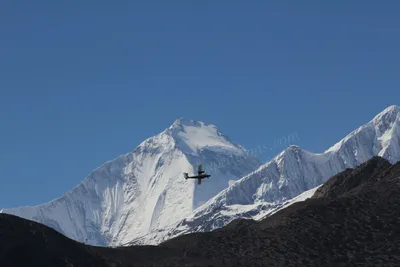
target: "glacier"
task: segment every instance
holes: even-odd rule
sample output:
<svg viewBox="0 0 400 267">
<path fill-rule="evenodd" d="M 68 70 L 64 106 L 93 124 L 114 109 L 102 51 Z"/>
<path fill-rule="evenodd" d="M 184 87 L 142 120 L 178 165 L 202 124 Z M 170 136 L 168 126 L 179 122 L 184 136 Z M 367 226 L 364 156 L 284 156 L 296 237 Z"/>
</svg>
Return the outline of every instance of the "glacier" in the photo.
<svg viewBox="0 0 400 267">
<path fill-rule="evenodd" d="M 228 187 L 230 181 L 239 179 L 261 165 L 260 161 L 249 153 L 241 146 L 233 142 L 213 125 L 198 121 L 179 118 L 169 127 L 156 136 L 146 139 L 132 152 L 108 162 L 96 169 L 78 185 L 59 198 L 40 205 L 5 209 L 0 212 L 11 214 L 42 223 L 75 240 L 93 245 L 104 246 L 114 246 L 128 242 L 155 229 L 163 228 L 189 216 L 195 209 L 203 204 L 222 190 Z M 206 171 L 212 173 L 212 179 L 208 180 L 199 186 L 194 180 L 184 180 L 183 172 L 194 173 L 201 162 Z"/>
<path fill-rule="evenodd" d="M 144 236 L 135 239 L 127 244 L 131 245 L 136 244 L 156 245 L 171 238 L 184 234 L 196 232 L 207 232 L 225 226 L 234 219 L 243 218 L 258 220 L 275 212 L 295 202 L 310 197 L 317 188 L 330 177 L 348 168 L 353 168 L 376 155 L 380 156 L 393 163 L 400 161 L 400 108 L 396 106 L 389 106 L 366 124 L 353 131 L 337 143 L 322 153 L 312 153 L 302 149 L 295 145 L 291 145 L 271 160 L 261 166 L 256 170 L 233 183 L 202 206 L 198 208 L 188 217 L 166 228 L 153 231 Z"/>
</svg>

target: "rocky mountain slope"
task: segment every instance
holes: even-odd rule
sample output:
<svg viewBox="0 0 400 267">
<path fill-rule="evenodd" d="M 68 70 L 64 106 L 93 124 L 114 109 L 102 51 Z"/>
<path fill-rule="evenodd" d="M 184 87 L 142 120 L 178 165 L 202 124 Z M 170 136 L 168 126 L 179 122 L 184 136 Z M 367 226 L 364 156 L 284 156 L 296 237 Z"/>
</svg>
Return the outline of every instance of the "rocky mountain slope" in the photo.
<svg viewBox="0 0 400 267">
<path fill-rule="evenodd" d="M 311 198 L 293 204 L 258 222 L 251 220 L 238 219 L 221 228 L 211 232 L 190 234 L 171 239 L 157 246 L 141 246 L 110 248 L 86 246 L 64 237 L 55 231 L 45 226 L 6 214 L 0 214 L 0 261 L 4 267 L 35 266 L 75 266 L 121 267 L 146 266 L 303 266 L 398 266 L 400 259 L 400 205 L 398 198 L 400 191 L 400 163 L 393 165 L 388 161 L 380 157 L 374 157 L 356 168 L 346 170 L 333 177 L 321 186 Z"/>
<path fill-rule="evenodd" d="M 152 230 L 165 227 L 190 215 L 193 210 L 227 187 L 230 181 L 238 179 L 260 166 L 260 162 L 239 145 L 234 143 L 213 125 L 181 118 L 177 120 L 168 128 L 159 134 L 144 141 L 132 152 L 106 163 L 95 170 L 80 184 L 61 197 L 42 205 L 1 210 L 2 213 L 12 214 L 44 224 L 75 240 L 96 245 L 116 245 L 125 243 Z M 199 185 L 193 180 L 184 180 L 183 172 L 193 173 L 201 162 L 204 168 L 213 175 L 213 179 Z"/>
<path fill-rule="evenodd" d="M 133 240 L 129 244 L 157 244 L 170 238 L 189 233 L 210 231 L 221 227 L 238 218 L 258 219 L 276 212 L 289 200 L 308 190 L 314 190 L 330 177 L 348 168 L 352 168 L 377 155 L 382 157 L 393 163 L 400 160 L 400 108 L 396 106 L 390 106 L 374 117 L 371 121 L 352 132 L 339 142 L 324 152 L 319 154 L 312 153 L 295 146 L 290 146 L 270 161 L 248 175 L 237 181 L 214 197 L 205 204 L 194 211 L 192 215 L 175 224 L 165 228 L 156 229 L 145 236 Z"/>
</svg>

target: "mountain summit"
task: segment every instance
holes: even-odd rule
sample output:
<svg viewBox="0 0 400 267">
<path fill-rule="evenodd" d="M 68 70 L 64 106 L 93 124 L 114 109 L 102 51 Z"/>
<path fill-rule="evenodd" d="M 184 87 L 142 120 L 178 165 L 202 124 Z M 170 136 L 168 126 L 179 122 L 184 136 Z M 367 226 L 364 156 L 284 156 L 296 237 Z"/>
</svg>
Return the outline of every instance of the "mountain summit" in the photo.
<svg viewBox="0 0 400 267">
<path fill-rule="evenodd" d="M 348 166 L 354 166 L 363 162 L 375 155 L 381 156 L 392 162 L 392 163 L 400 158 L 400 151 L 399 147 L 400 141 L 400 107 L 393 105 L 387 108 L 378 114 L 368 123 L 359 128 L 348 135 L 339 142 L 324 152 L 327 153 L 335 153 L 339 151 L 346 151 L 349 155 L 354 154 L 353 159 L 357 162 L 353 162 Z M 353 149 L 357 148 L 357 152 Z M 346 155 L 342 155 L 344 159 Z M 352 150 L 357 153 L 353 153 Z"/>
<path fill-rule="evenodd" d="M 243 148 L 239 145 L 232 142 L 229 138 L 219 131 L 215 125 L 199 121 L 191 120 L 183 118 L 179 118 L 168 128 L 163 132 L 172 137 L 177 147 L 186 154 L 197 156 L 205 149 L 212 151 L 228 151 L 233 154 L 241 155 L 243 152 Z"/>
<path fill-rule="evenodd" d="M 258 160 L 249 155 L 245 149 L 232 142 L 213 125 L 202 122 L 180 118 L 159 134 L 143 141 L 134 151 L 106 163 L 95 170 L 80 184 L 59 198 L 41 205 L 30 207 L 23 207 L 2 210 L 1 212 L 15 215 L 41 223 L 50 227 L 73 239 L 95 245 L 113 245 L 122 244 L 156 229 L 163 228 L 188 216 L 194 210 L 222 190 L 228 187 L 229 181 L 238 179 L 252 171 L 261 164 Z M 194 180 L 184 180 L 183 172 L 194 173 L 199 163 L 203 164 L 204 169 L 211 174 L 212 178 L 198 186 Z"/>
</svg>

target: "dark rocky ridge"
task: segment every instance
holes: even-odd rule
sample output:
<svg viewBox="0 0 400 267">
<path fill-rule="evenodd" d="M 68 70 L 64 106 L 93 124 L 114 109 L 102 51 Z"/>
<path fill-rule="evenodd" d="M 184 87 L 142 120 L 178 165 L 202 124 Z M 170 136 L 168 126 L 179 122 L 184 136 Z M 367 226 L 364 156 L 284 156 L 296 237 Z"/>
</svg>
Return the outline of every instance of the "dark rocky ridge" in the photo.
<svg viewBox="0 0 400 267">
<path fill-rule="evenodd" d="M 368 161 L 362 164 L 358 167 L 354 169 L 349 168 L 338 174 L 332 177 L 321 186 L 315 193 L 312 198 L 318 198 L 325 197 L 332 198 L 339 197 L 349 192 L 353 189 L 361 185 L 366 183 L 372 179 L 376 178 L 379 174 L 383 173 L 387 170 L 392 166 L 388 161 L 379 157 L 373 157 Z"/>
<path fill-rule="evenodd" d="M 13 216 L 0 213 L 0 266 L 7 266 L 126 266 L 400 266 L 400 258 L 400 163 L 393 165 L 381 158 L 375 157 L 354 169 L 349 169 L 331 178 L 317 190 L 313 197 L 303 202 L 296 203 L 259 222 L 248 220 L 236 220 L 224 227 L 208 233 L 198 233 L 181 236 L 167 241 L 156 247 L 151 246 L 119 248 L 106 248 L 86 246 L 64 237 L 55 231 L 42 225 Z"/>
</svg>

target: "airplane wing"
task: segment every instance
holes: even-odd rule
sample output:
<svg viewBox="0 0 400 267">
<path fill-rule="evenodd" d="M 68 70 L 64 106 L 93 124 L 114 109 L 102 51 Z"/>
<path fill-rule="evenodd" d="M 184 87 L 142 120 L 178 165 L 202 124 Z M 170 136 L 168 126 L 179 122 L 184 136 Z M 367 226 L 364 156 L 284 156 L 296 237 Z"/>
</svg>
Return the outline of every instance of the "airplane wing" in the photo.
<svg viewBox="0 0 400 267">
<path fill-rule="evenodd" d="M 202 164 L 199 164 L 198 167 L 198 174 L 200 175 L 201 174 L 203 170 L 202 169 Z"/>
</svg>

